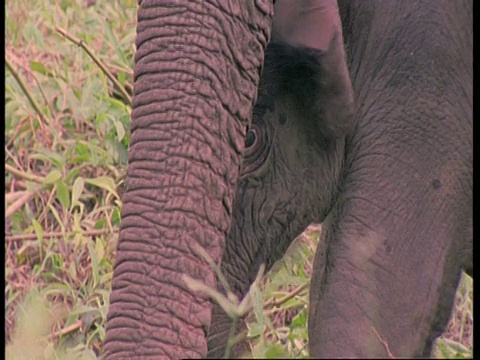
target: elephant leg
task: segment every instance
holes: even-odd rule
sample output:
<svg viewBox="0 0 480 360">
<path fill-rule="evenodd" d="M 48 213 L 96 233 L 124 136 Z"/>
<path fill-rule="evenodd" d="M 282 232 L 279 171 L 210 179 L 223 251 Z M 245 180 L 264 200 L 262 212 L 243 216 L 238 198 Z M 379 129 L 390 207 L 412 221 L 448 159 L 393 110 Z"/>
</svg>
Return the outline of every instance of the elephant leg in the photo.
<svg viewBox="0 0 480 360">
<path fill-rule="evenodd" d="M 350 71 L 356 98 L 355 129 L 346 139 L 345 163 L 337 199 L 332 212 L 322 227 L 323 238 L 316 252 L 310 290 L 309 343 L 311 356 L 318 358 L 352 357 L 356 358 L 429 357 L 433 340 L 443 331 L 450 315 L 462 267 L 470 265 L 471 244 L 466 243 L 471 226 L 472 202 L 472 145 L 473 1 L 418 1 L 412 2 L 381 0 L 376 1 L 344 0 L 340 5 Z"/>
<path fill-rule="evenodd" d="M 215 287 L 215 274 L 208 262 L 199 255 L 198 248 L 203 248 L 216 263 L 220 263 L 224 250 L 240 168 L 245 135 L 255 100 L 266 45 L 271 33 L 272 0 L 243 1 L 187 0 L 139 0 L 134 78 L 135 84 L 132 117 L 132 130 L 126 188 L 123 198 L 122 221 L 113 277 L 104 349 L 104 359 L 154 359 L 203 358 L 207 352 L 206 336 L 211 318 L 211 303 L 205 294 L 196 292 L 186 283 L 186 275 L 211 287 Z"/>
<path fill-rule="evenodd" d="M 338 204 L 323 226 L 323 238 L 316 253 L 310 291 L 309 336 L 310 353 L 314 357 L 353 357 L 366 358 L 409 357 L 429 357 L 433 340 L 443 332 L 450 316 L 456 290 L 461 273 L 462 257 L 464 253 L 464 230 L 468 222 L 468 202 L 465 198 L 465 193 L 458 192 L 460 180 L 445 186 L 440 195 L 430 184 L 398 185 L 408 178 L 411 184 L 418 175 L 403 169 L 405 176 L 396 172 L 398 179 L 382 174 L 384 180 L 376 182 L 377 176 L 371 173 L 368 179 L 348 181 L 341 196 L 344 200 Z M 445 194 L 454 194 L 446 200 Z M 376 166 L 383 169 L 377 160 Z"/>
</svg>

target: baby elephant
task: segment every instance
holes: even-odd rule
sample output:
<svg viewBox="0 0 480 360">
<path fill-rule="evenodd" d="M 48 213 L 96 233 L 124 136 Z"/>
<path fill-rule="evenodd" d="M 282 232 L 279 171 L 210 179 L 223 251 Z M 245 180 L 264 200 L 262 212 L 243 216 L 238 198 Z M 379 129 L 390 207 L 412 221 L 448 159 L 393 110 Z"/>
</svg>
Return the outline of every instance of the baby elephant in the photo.
<svg viewBox="0 0 480 360">
<path fill-rule="evenodd" d="M 236 294 L 243 298 L 263 262 L 268 270 L 285 252 L 291 241 L 313 222 L 323 222 L 322 238 L 316 253 L 310 291 L 309 344 L 311 357 L 429 357 L 434 339 L 443 332 L 448 321 L 462 268 L 471 275 L 472 265 L 472 92 L 473 71 L 472 0 L 338 0 L 346 52 L 355 98 L 354 112 L 346 83 L 339 82 L 329 55 L 311 43 L 322 36 L 315 32 L 316 17 L 295 8 L 293 2 L 279 0 L 276 5 L 272 39 L 267 48 L 252 122 L 245 139 L 245 149 L 222 266 L 223 271 Z M 222 357 L 231 323 L 228 316 L 215 304 L 208 336 L 209 357 Z M 233 348 L 235 357 L 249 349 L 241 342 Z"/>
</svg>

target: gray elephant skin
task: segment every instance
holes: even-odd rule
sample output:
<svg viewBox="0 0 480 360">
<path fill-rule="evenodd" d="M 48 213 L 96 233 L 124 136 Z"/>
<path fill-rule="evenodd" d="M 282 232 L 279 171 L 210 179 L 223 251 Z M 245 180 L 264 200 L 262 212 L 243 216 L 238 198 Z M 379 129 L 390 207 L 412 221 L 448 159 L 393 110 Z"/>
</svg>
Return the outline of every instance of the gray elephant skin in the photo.
<svg viewBox="0 0 480 360">
<path fill-rule="evenodd" d="M 192 291 L 183 280 L 184 273 L 222 291 L 211 267 L 194 248 L 201 245 L 222 270 L 236 295 L 243 297 L 263 262 L 268 270 L 282 256 L 293 239 L 312 222 L 323 222 L 322 238 L 316 252 L 310 290 L 309 345 L 311 357 L 429 357 L 433 341 L 446 327 L 462 269 L 472 274 L 472 164 L 473 0 L 338 0 L 278 0 L 218 1 L 142 0 L 139 5 L 132 132 L 121 229 L 112 286 L 103 358 L 179 358 L 222 357 L 231 321 L 205 294 Z M 234 357 L 247 349 L 244 342 L 233 348 Z"/>
</svg>

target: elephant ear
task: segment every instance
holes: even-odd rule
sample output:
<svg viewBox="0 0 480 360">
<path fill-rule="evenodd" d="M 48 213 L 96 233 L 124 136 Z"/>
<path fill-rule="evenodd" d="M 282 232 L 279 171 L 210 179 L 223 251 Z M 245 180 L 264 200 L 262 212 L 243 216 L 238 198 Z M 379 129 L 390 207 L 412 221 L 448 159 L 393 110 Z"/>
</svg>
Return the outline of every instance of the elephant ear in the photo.
<svg viewBox="0 0 480 360">
<path fill-rule="evenodd" d="M 347 66 L 343 40 L 341 21 L 336 0 L 280 0 L 275 3 L 272 36 L 272 43 L 284 44 L 302 51 L 315 62 L 312 67 L 315 71 L 312 79 L 316 84 L 317 93 L 313 94 L 315 100 L 307 110 L 321 114 L 327 133 L 334 137 L 345 136 L 352 127 L 354 106 L 353 88 Z"/>
</svg>

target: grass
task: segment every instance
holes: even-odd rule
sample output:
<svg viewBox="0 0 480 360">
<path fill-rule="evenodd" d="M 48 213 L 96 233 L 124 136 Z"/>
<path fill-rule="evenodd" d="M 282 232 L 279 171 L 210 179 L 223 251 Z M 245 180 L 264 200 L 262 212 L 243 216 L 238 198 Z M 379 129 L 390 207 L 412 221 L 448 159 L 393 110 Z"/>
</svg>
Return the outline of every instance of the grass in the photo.
<svg viewBox="0 0 480 360">
<path fill-rule="evenodd" d="M 129 135 L 130 113 L 129 97 L 132 89 L 136 2 L 132 0 L 60 0 L 56 1 L 24 0 L 9 0 L 6 5 L 6 55 L 7 66 L 5 84 L 5 174 L 6 233 L 5 246 L 5 330 L 6 354 L 8 359 L 94 359 L 98 357 L 105 334 L 105 321 L 120 218 L 121 195 Z M 311 228 L 298 241 L 290 253 L 265 280 L 261 290 L 255 293 L 254 310 L 249 317 L 249 336 L 255 357 L 308 357 L 307 340 L 308 279 L 311 269 L 312 254 L 318 240 L 319 229 Z M 465 277 L 459 289 L 455 311 L 446 338 L 439 341 L 436 351 L 437 356 L 462 357 L 472 353 L 472 279 Z M 128 93 L 122 93 L 79 44 L 79 38 Z"/>
<path fill-rule="evenodd" d="M 118 192 L 121 186 L 126 163 L 126 154 L 129 138 L 130 106 L 84 50 L 61 35 L 55 27 L 63 28 L 71 35 L 82 39 L 125 87 L 131 89 L 136 9 L 134 1 L 103 1 L 89 7 L 86 1 L 19 1 L 8 1 L 6 8 L 6 59 L 11 70 L 6 71 L 6 116 L 5 121 L 6 185 L 5 300 L 5 328 L 7 352 L 13 358 L 52 358 L 44 354 L 63 354 L 62 358 L 97 358 L 104 336 L 113 259 L 116 245 L 121 203 Z M 14 76 L 15 72 L 24 81 L 30 101 Z M 22 342 L 25 336 L 38 338 L 38 342 Z"/>
</svg>

